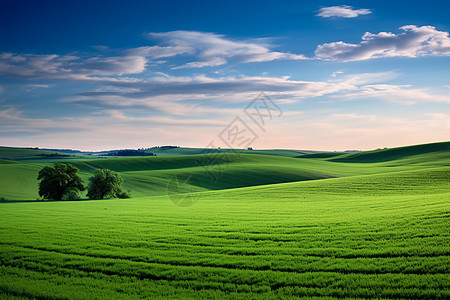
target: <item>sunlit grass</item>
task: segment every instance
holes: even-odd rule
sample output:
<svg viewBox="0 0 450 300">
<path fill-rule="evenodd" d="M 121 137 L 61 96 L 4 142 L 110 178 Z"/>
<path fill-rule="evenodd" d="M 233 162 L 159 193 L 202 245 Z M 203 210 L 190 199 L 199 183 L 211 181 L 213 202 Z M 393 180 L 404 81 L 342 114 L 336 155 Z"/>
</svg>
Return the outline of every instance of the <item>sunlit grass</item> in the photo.
<svg viewBox="0 0 450 300">
<path fill-rule="evenodd" d="M 234 299 L 307 297 L 354 298 L 450 298 L 450 234 L 448 230 L 450 213 L 450 170 L 448 152 L 439 151 L 428 153 L 414 153 L 375 163 L 333 162 L 326 158 L 289 158 L 255 155 L 229 155 L 227 168 L 216 169 L 217 181 L 206 181 L 204 165 L 196 165 L 201 156 L 180 156 L 176 158 L 125 158 L 75 162 L 85 178 L 96 168 L 108 168 L 119 171 L 135 194 L 153 192 L 154 196 L 92 201 L 5 203 L 0 204 L 0 297 L 13 297 L 57 299 L 64 298 L 88 299 L 99 298 L 230 298 Z M 172 175 L 194 174 L 190 183 L 204 191 L 195 194 L 196 204 L 185 208 L 174 205 L 167 195 L 167 181 Z M 41 164 L 1 164 L 2 192 L 31 189 L 29 181 L 4 183 L 3 179 L 31 176 Z M 304 181 L 264 185 L 271 182 L 293 181 L 302 175 Z"/>
</svg>

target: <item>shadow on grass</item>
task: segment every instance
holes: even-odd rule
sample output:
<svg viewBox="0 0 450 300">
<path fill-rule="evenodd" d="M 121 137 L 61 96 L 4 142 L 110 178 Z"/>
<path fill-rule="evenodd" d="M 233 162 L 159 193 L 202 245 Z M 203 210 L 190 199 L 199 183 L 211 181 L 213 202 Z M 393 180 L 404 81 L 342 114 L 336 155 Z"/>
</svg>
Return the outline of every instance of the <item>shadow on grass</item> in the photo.
<svg viewBox="0 0 450 300">
<path fill-rule="evenodd" d="M 10 200 L 2 198 L 0 198 L 0 203 L 40 203 L 59 202 L 71 202 L 90 201 L 96 201 L 107 200 L 120 199 L 118 198 L 114 198 L 96 199 L 91 199 L 87 198 L 68 200 L 41 200 L 43 199 L 35 200 L 19 200 L 21 199 L 14 200 Z"/>
</svg>

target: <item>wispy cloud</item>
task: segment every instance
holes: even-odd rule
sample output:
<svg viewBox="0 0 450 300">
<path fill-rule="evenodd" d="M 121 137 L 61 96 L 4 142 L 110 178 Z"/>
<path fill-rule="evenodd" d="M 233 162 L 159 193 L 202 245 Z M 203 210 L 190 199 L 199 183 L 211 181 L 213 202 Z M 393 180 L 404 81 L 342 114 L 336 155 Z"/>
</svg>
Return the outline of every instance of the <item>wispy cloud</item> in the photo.
<svg viewBox="0 0 450 300">
<path fill-rule="evenodd" d="M 47 84 L 28 84 L 27 87 L 32 88 L 48 88 L 51 86 Z"/>
<path fill-rule="evenodd" d="M 18 110 L 15 106 L 7 106 L 5 107 L 0 107 L 0 126 L 1 130 L 0 132 L 10 130 L 12 129 L 17 130 L 17 129 L 24 130 L 29 130 L 33 131 L 33 129 L 38 128 L 49 128 L 54 126 L 56 124 L 52 120 L 48 119 L 38 118 L 28 118 L 23 116 L 23 111 Z"/>
<path fill-rule="evenodd" d="M 125 121 L 129 124 L 154 124 L 168 126 L 227 126 L 226 120 L 217 120 L 209 118 L 205 119 L 198 118 L 182 119 L 166 116 L 153 116 L 141 117 L 133 116 L 122 111 L 118 110 L 108 110 L 100 112 L 102 115 L 106 115 L 111 117 L 112 119 L 120 121 Z M 238 111 L 233 112 L 238 114 Z"/>
<path fill-rule="evenodd" d="M 145 57 L 133 56 L 102 57 L 98 56 L 85 58 L 70 55 L 58 55 L 54 54 L 50 55 L 23 54 L 9 53 L 5 52 L 0 54 L 0 75 L 26 77 L 36 79 L 56 79 L 80 81 L 86 81 L 107 80 L 118 81 L 114 78 L 108 79 L 102 76 L 107 76 L 142 73 L 145 69 L 146 62 Z"/>
<path fill-rule="evenodd" d="M 160 41 L 161 45 L 132 48 L 119 51 L 113 56 L 106 56 L 97 54 L 88 56 L 51 54 L 24 54 L 4 52 L 0 54 L 0 75 L 31 78 L 36 79 L 49 79 L 98 82 L 105 81 L 120 81 L 137 80 L 124 77 L 123 75 L 141 74 L 151 65 L 155 66 L 167 63 L 173 69 L 213 67 L 231 63 L 266 62 L 276 60 L 302 60 L 307 58 L 303 55 L 284 52 L 273 51 L 268 39 L 233 40 L 225 36 L 213 33 L 192 31 L 172 31 L 159 33 L 150 33 L 145 36 L 151 39 Z M 170 60 L 176 56 L 183 56 L 183 62 Z M 169 61 L 161 61 L 161 59 L 169 59 Z"/>
<path fill-rule="evenodd" d="M 95 91 L 84 93 L 65 99 L 64 101 L 89 105 L 98 105 L 102 107 L 145 107 L 167 111 L 179 111 L 183 113 L 192 112 L 184 107 L 178 107 L 182 101 L 187 101 L 192 105 L 192 100 L 198 100 L 196 105 L 225 103 L 227 104 L 251 101 L 252 97 L 261 91 L 284 100 L 297 100 L 309 97 L 315 97 L 334 93 L 345 90 L 351 90 L 357 88 L 347 82 L 337 82 L 303 81 L 293 80 L 288 77 L 233 76 L 214 78 L 201 75 L 202 76 L 184 77 L 162 76 L 149 79 L 145 81 L 128 84 L 125 89 L 115 88 L 111 91 Z M 128 89 L 134 87 L 133 91 Z"/>
<path fill-rule="evenodd" d="M 351 6 L 343 5 L 339 6 L 324 7 L 320 9 L 317 15 L 318 16 L 326 18 L 334 17 L 353 18 L 357 17 L 361 15 L 366 15 L 371 13 L 373 12 L 369 9 L 356 9 Z"/>
<path fill-rule="evenodd" d="M 96 106 L 95 110 L 78 117 L 64 117 L 49 119 L 38 118 L 12 107 L 0 108 L 0 134 L 10 145 L 58 147 L 64 146 L 85 149 L 95 149 L 100 144 L 102 148 L 135 147 L 148 146 L 159 143 L 176 143 L 189 146 L 201 145 L 217 133 L 217 127 L 223 126 L 242 111 L 242 105 L 236 102 L 251 101 L 255 95 L 255 91 L 268 90 L 267 95 L 286 102 L 304 99 L 312 102 L 314 97 L 327 96 L 338 101 L 371 98 L 402 102 L 406 104 L 422 101 L 450 101 L 445 95 L 439 95 L 407 85 L 387 85 L 382 79 L 394 78 L 399 75 L 391 71 L 382 73 L 342 74 L 327 81 L 299 81 L 284 77 L 233 77 L 211 78 L 205 76 L 183 77 L 162 76 L 121 87 L 116 86 L 104 87 L 103 90 L 66 98 L 65 102 Z M 258 142 L 254 147 L 269 147 L 274 144 L 279 147 L 327 149 L 333 144 L 336 149 L 376 147 L 438 140 L 450 127 L 446 113 L 429 112 L 421 119 L 412 120 L 352 112 L 345 109 L 328 113 L 310 111 L 300 116 L 290 108 L 279 123 L 274 123 L 267 135 Z M 292 131 L 298 144 L 292 144 Z M 375 140 L 382 140 L 384 144 L 376 145 Z M 201 126 L 201 134 L 197 134 Z M 397 136 L 402 136 L 401 142 Z"/>
<path fill-rule="evenodd" d="M 398 73 L 391 72 L 347 74 L 336 77 L 332 77 L 327 81 L 306 81 L 294 80 L 288 77 L 229 76 L 227 77 L 213 78 L 205 76 L 182 77 L 166 76 L 154 77 L 144 81 L 108 87 L 67 97 L 61 101 L 104 109 L 140 109 L 178 116 L 197 116 L 235 114 L 236 110 L 223 107 L 251 101 L 257 92 L 264 91 L 268 95 L 284 103 L 291 103 L 304 99 L 326 96 L 328 102 L 336 102 L 342 99 L 347 100 L 375 99 L 409 105 L 420 102 L 450 102 L 450 98 L 446 95 L 405 84 L 401 85 L 388 84 L 389 80 L 397 78 Z"/>
<path fill-rule="evenodd" d="M 154 58 L 171 56 L 179 54 L 188 54 L 193 56 L 196 60 L 177 66 L 172 69 L 189 68 L 197 68 L 222 65 L 230 61 L 242 63 L 271 61 L 283 59 L 288 60 L 302 60 L 307 58 L 304 55 L 273 51 L 267 43 L 267 39 L 237 40 L 233 40 L 223 35 L 213 33 L 193 31 L 170 31 L 172 32 L 154 33 L 147 34 L 148 39 L 155 39 L 160 40 L 168 47 L 153 46 L 155 47 L 144 47 L 139 49 L 140 53 L 147 52 L 149 56 Z"/>
<path fill-rule="evenodd" d="M 450 103 L 450 96 L 446 95 L 442 95 L 430 92 L 428 89 L 420 88 L 415 88 L 410 85 L 374 84 L 376 85 L 365 85 L 354 91 L 351 91 L 342 95 L 336 95 L 333 97 L 350 98 L 356 99 L 367 98 L 374 98 L 381 99 L 385 101 L 394 102 L 405 104 L 414 104 L 420 102 L 437 102 Z"/>
<path fill-rule="evenodd" d="M 422 26 L 408 25 L 400 27 L 403 32 L 396 34 L 389 32 L 382 32 L 375 34 L 367 32 L 363 35 L 361 43 L 357 44 L 346 43 L 342 41 L 322 44 L 318 46 L 315 52 L 317 58 L 325 60 L 352 61 L 366 60 L 370 59 L 388 57 L 417 57 L 434 55 L 435 56 L 450 56 L 450 40 L 448 32 L 438 30 L 432 26 Z"/>
<path fill-rule="evenodd" d="M 134 116 L 118 110 L 105 110 L 101 112 L 92 112 L 83 116 L 75 117 L 39 118 L 31 117 L 26 112 L 19 110 L 15 107 L 0 107 L 0 135 L 3 141 L 8 141 L 8 145 L 21 146 L 34 146 L 56 148 L 70 148 L 86 150 L 101 150 L 123 148 L 150 146 L 157 144 L 178 144 L 194 146 L 203 145 L 205 141 L 211 139 L 218 126 L 222 127 L 227 125 L 228 119 L 202 119 L 198 118 L 182 119 L 165 116 Z M 203 127 L 200 133 L 198 126 Z"/>
</svg>

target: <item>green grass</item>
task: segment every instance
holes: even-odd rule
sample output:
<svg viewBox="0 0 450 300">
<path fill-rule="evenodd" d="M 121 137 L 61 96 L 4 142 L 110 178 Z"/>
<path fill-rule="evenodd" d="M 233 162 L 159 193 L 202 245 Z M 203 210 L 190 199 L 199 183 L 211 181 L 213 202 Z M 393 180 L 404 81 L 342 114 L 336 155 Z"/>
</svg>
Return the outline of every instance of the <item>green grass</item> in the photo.
<svg viewBox="0 0 450 300">
<path fill-rule="evenodd" d="M 59 153 L 54 151 L 43 150 L 26 148 L 22 148 L 6 147 L 0 146 L 0 164 L 2 164 L 6 161 L 23 161 L 28 163 L 33 162 L 43 162 L 47 163 L 49 162 L 64 161 L 76 159 L 93 159 L 98 157 L 95 156 L 76 154 Z M 56 154 L 63 155 L 67 155 L 67 157 L 55 158 L 47 155 Z"/>
<path fill-rule="evenodd" d="M 131 190 L 133 195 L 137 196 L 154 195 L 159 195 L 167 193 L 167 186 L 170 180 L 175 176 L 183 178 L 190 178 L 188 183 L 201 190 L 208 190 L 225 189 L 248 186 L 316 179 L 329 178 L 334 176 L 325 172 L 317 171 L 312 168 L 304 167 L 303 163 L 297 159 L 273 156 L 241 154 L 224 154 L 219 156 L 213 155 L 193 155 L 187 156 L 165 157 L 125 158 L 107 159 L 85 162 L 75 162 L 74 165 L 87 172 L 92 171 L 97 168 L 107 168 L 119 172 L 125 181 L 124 187 Z"/>
<path fill-rule="evenodd" d="M 17 199 L 18 200 L 35 200 L 38 196 L 38 186 L 37 175 L 42 166 L 33 164 L 9 163 L 11 164 L 0 164 L 0 197 L 4 197 L 9 200 Z"/>
<path fill-rule="evenodd" d="M 448 151 L 439 147 L 432 152 L 418 145 L 416 151 L 394 152 L 395 158 L 381 159 L 375 154 L 374 162 L 333 161 L 336 157 L 291 158 L 262 155 L 226 155 L 226 164 L 208 165 L 211 160 L 204 156 L 125 158 L 74 161 L 86 176 L 96 168 L 109 168 L 119 171 L 128 186 L 134 189 L 135 198 L 118 200 L 53 202 L 0 203 L 0 297 L 37 298 L 49 299 L 144 298 L 273 299 L 303 297 L 346 298 L 401 298 L 450 299 L 450 160 Z M 160 195 L 173 175 L 192 175 L 189 184 L 202 191 L 194 194 L 195 206 L 176 207 L 166 195 Z M 3 179 L 9 174 L 32 174 L 41 164 L 0 164 L 1 192 L 5 187 Z M 204 165 L 221 168 L 217 181 L 206 181 Z M 274 181 L 278 176 L 287 182 L 290 176 L 306 176 L 304 181 L 265 184 L 264 180 Z M 18 183 L 16 188 L 25 187 L 26 183 Z M 247 187 L 235 188 L 240 183 Z"/>
<path fill-rule="evenodd" d="M 384 149 L 347 154 L 344 154 L 338 157 L 331 159 L 332 161 L 347 162 L 352 162 L 369 163 L 390 161 L 394 160 L 403 159 L 425 154 L 431 154 L 436 155 L 437 153 L 446 154 L 447 157 L 450 157 L 450 142 L 443 142 L 439 143 L 436 143 L 419 145 L 403 147 L 388 149 Z"/>
<path fill-rule="evenodd" d="M 49 151 L 34 149 L 21 148 L 5 147 L 0 146 L 0 159 L 5 160 L 10 160 L 25 159 L 35 157 L 40 154 L 48 154 L 55 153 Z"/>
<path fill-rule="evenodd" d="M 132 195 L 137 197 L 167 194 L 167 186 L 176 175 L 182 179 L 189 178 L 187 190 L 193 189 L 200 190 L 216 190 L 288 182 L 349 176 L 396 172 L 401 171 L 450 165 L 450 152 L 439 143 L 434 152 L 410 151 L 397 159 L 371 163 L 360 163 L 358 159 L 352 161 L 353 154 L 345 155 L 350 157 L 345 160 L 341 160 L 325 155 L 307 155 L 296 158 L 268 155 L 231 153 L 227 154 L 193 155 L 157 157 L 96 158 L 78 158 L 66 160 L 78 167 L 85 182 L 98 168 L 106 168 L 119 172 L 124 179 L 124 188 L 131 191 Z M 19 160 L 8 164 L 0 164 L 0 179 L 4 178 L 0 183 L 0 195 L 10 200 L 35 200 L 38 196 L 37 173 L 41 167 L 55 160 L 46 161 L 38 160 L 27 161 Z M 382 153 L 390 153 L 396 149 L 378 150 Z M 413 156 L 408 153 L 418 153 Z M 420 150 L 423 146 L 416 146 Z M 369 157 L 373 153 L 368 151 Z M 358 153 L 360 157 L 365 153 Z"/>
<path fill-rule="evenodd" d="M 175 206 L 165 197 L 139 198 L 123 201 L 113 200 L 61 203 L 16 203 L 2 204 L 6 217 L 1 224 L 1 253 L 3 276 L 0 286 L 4 293 L 25 296 L 65 298 L 76 292 L 77 298 L 108 297 L 205 297 L 236 298 L 300 296 L 423 298 L 445 298 L 450 296 L 448 271 L 450 256 L 448 224 L 450 191 L 447 184 L 450 167 L 429 169 L 425 173 L 408 171 L 387 175 L 372 175 L 266 186 L 200 193 L 196 205 L 182 209 Z M 402 190 L 393 189 L 396 181 L 402 183 Z M 391 188 L 380 190 L 387 182 L 391 182 Z"/>
<path fill-rule="evenodd" d="M 85 182 L 92 176 L 96 169 L 105 168 L 119 172 L 124 179 L 124 188 L 131 191 L 134 196 L 162 195 L 167 193 L 167 185 L 174 176 L 185 178 L 190 177 L 190 183 L 196 188 L 203 190 L 227 189 L 231 188 L 287 182 L 335 177 L 329 173 L 323 165 L 321 170 L 316 170 L 316 162 L 310 162 L 306 164 L 298 159 L 275 156 L 240 154 L 224 154 L 219 157 L 212 155 L 198 155 L 163 157 L 137 157 L 127 158 L 81 159 L 69 160 L 69 162 L 78 167 Z M 15 163 L 0 165 L 0 196 L 4 196 L 11 200 L 35 200 L 38 196 L 38 183 L 36 179 L 39 171 L 46 164 L 42 162 L 25 163 L 20 161 Z M 322 165 L 333 163 L 323 162 L 317 162 Z"/>
</svg>

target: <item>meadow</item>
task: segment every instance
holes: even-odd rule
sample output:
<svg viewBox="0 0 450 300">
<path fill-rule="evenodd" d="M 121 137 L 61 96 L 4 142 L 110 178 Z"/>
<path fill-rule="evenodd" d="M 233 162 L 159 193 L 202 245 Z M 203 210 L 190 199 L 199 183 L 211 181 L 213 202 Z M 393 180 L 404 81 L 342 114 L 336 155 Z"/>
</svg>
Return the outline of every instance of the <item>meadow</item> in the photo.
<svg viewBox="0 0 450 300">
<path fill-rule="evenodd" d="M 315 298 L 397 298 L 450 299 L 450 231 L 450 142 L 350 154 L 330 153 L 312 153 L 297 157 L 277 155 L 226 153 L 218 159 L 199 154 L 163 157 L 115 158 L 104 159 L 77 157 L 70 160 L 86 179 L 96 168 L 108 168 L 119 172 L 125 180 L 125 187 L 132 190 L 133 198 L 117 200 L 47 202 L 33 201 L 37 196 L 36 171 L 53 160 L 34 159 L 23 153 L 15 158 L 9 148 L 9 159 L 0 160 L 0 195 L 11 200 L 0 204 L 0 298 L 66 299 L 135 298 L 194 298 L 265 299 L 306 297 Z M 167 185 L 174 176 L 190 176 L 184 193 L 194 190 L 195 205 L 175 206 L 167 194 Z"/>
</svg>

